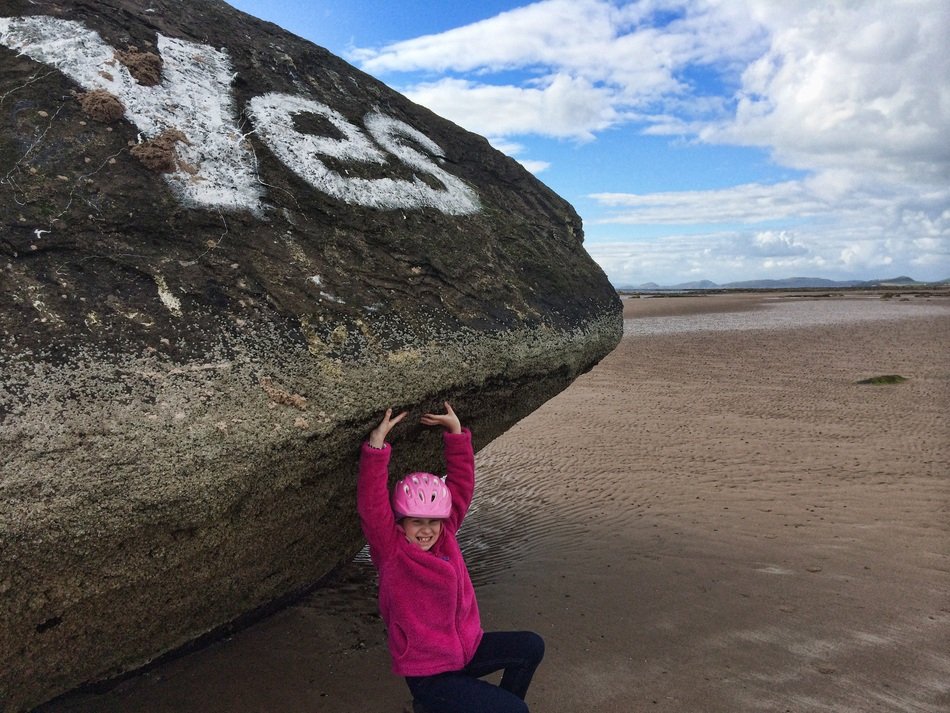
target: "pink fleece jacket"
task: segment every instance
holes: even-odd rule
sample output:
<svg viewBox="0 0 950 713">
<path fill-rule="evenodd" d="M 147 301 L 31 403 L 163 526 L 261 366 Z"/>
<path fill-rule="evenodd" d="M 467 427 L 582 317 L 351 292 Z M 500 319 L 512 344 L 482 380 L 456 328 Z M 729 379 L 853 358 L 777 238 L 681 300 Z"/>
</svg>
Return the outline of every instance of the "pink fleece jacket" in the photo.
<svg viewBox="0 0 950 713">
<path fill-rule="evenodd" d="M 370 546 L 370 554 L 379 574 L 379 608 L 386 627 L 393 672 L 400 676 L 425 676 L 462 669 L 471 660 L 483 636 L 474 590 L 456 538 L 456 533 L 470 505 L 474 490 L 474 458 L 470 432 L 466 429 L 460 434 L 443 433 L 447 475 L 446 484 L 452 496 L 452 512 L 444 521 L 440 537 L 428 552 L 408 541 L 391 508 L 387 481 L 391 447 L 387 444 L 381 449 L 375 449 L 365 442 L 362 447 L 357 495 L 357 505 L 363 531 Z"/>
</svg>

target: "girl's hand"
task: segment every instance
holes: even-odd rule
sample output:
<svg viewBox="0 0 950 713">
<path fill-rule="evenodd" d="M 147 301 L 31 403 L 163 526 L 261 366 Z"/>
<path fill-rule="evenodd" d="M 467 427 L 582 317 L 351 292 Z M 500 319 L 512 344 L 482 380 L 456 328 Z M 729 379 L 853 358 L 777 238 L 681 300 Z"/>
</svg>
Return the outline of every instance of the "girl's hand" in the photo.
<svg viewBox="0 0 950 713">
<path fill-rule="evenodd" d="M 404 411 L 394 418 L 392 418 L 392 408 L 387 409 L 381 423 L 369 434 L 369 444 L 373 447 L 379 449 L 383 448 L 385 444 L 386 438 L 391 429 L 403 419 L 408 414 Z"/>
<path fill-rule="evenodd" d="M 434 414 L 428 413 L 423 415 L 420 420 L 422 424 L 429 426 L 441 426 L 451 433 L 458 434 L 462 432 L 460 420 L 448 402 L 443 402 L 446 409 L 446 414 Z"/>
</svg>

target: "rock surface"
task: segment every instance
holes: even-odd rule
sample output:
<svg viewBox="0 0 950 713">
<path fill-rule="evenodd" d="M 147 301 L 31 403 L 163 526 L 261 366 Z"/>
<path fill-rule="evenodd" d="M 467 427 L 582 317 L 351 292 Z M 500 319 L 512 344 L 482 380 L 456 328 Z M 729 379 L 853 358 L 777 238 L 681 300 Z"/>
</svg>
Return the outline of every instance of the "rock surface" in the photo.
<svg viewBox="0 0 950 713">
<path fill-rule="evenodd" d="M 560 390 L 612 349 L 621 335 L 620 303 L 602 272 L 583 250 L 581 221 L 570 205 L 485 141 L 426 111 L 321 48 L 215 1 L 125 0 L 51 3 L 16 0 L 0 4 L 0 634 L 0 702 L 3 710 L 25 710 L 80 684 L 113 677 L 300 593 L 360 549 L 361 539 L 354 511 L 358 446 L 386 406 L 398 405 L 417 415 L 451 398 L 481 447 Z M 393 471 L 442 468 L 438 435 L 412 424 L 400 428 Z"/>
</svg>

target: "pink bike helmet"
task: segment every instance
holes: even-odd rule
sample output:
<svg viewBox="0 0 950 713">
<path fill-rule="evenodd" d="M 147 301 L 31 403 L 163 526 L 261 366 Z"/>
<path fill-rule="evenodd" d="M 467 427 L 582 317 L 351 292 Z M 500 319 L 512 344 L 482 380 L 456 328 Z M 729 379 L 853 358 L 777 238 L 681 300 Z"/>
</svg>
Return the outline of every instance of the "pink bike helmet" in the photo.
<svg viewBox="0 0 950 713">
<path fill-rule="evenodd" d="M 451 495 L 441 478 L 432 474 L 424 472 L 417 472 L 408 475 L 397 482 L 392 493 L 391 504 L 397 518 L 412 517 L 431 519 L 445 519 L 450 515 L 452 502 Z"/>
</svg>

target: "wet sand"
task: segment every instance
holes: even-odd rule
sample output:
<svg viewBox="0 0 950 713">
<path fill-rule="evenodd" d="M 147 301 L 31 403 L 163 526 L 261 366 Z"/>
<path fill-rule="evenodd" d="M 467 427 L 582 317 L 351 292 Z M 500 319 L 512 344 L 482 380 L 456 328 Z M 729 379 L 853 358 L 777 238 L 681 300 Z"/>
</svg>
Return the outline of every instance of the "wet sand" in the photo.
<svg viewBox="0 0 950 713">
<path fill-rule="evenodd" d="M 530 628 L 545 636 L 548 651 L 527 699 L 533 712 L 927 711 L 950 711 L 950 427 L 950 297 L 882 300 L 879 295 L 798 299 L 790 296 L 712 295 L 626 301 L 627 336 L 607 359 L 479 454 L 476 502 L 460 538 L 472 571 L 486 629 Z M 233 637 L 124 681 L 107 693 L 74 695 L 42 708 L 49 712 L 402 713 L 410 699 L 404 683 L 390 673 L 370 565 L 358 558 L 335 582 Z M 896 373 L 909 381 L 887 386 L 857 385 L 858 379 Z"/>
</svg>

